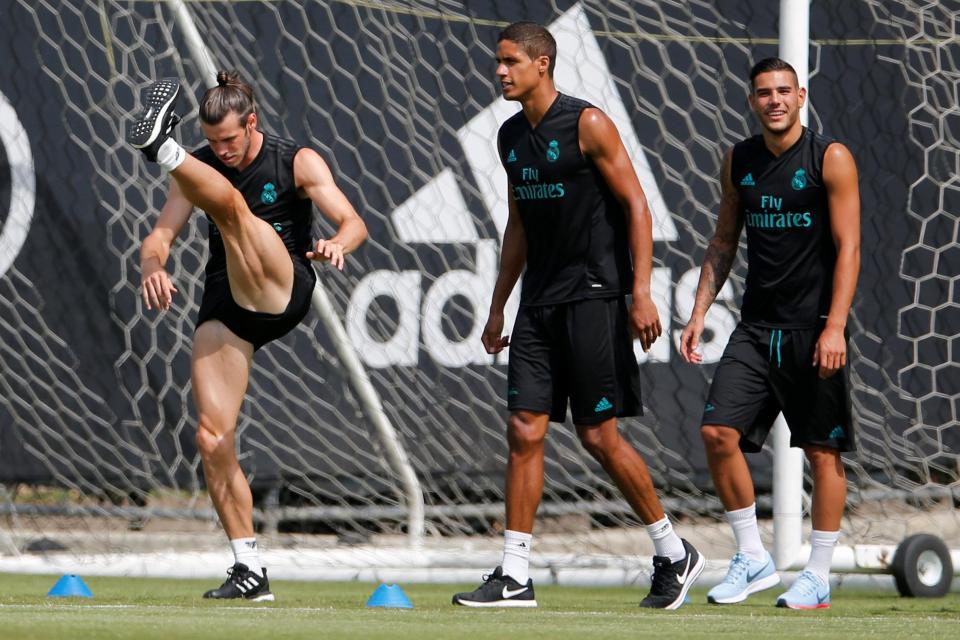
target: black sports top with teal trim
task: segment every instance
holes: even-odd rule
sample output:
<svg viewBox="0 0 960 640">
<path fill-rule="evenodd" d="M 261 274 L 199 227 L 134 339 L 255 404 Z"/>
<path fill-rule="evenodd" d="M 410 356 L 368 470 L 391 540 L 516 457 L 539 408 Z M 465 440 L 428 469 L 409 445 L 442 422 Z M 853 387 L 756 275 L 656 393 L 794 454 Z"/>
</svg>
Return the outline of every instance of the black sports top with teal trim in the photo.
<svg viewBox="0 0 960 640">
<path fill-rule="evenodd" d="M 250 165 L 240 171 L 222 164 L 208 145 L 195 151 L 194 156 L 218 171 L 241 193 L 253 214 L 271 224 L 280 236 L 293 260 L 309 265 L 309 261 L 304 254 L 311 249 L 312 202 L 298 194 L 294 176 L 293 165 L 294 157 L 302 147 L 291 140 L 285 139 L 263 132 L 263 145 Z M 208 239 L 209 253 L 205 274 L 207 280 L 226 276 L 226 256 L 222 238 L 214 222 L 208 215 L 209 229 Z"/>
<path fill-rule="evenodd" d="M 579 121 L 583 110 L 594 105 L 559 93 L 538 125 L 533 128 L 521 110 L 500 127 L 498 142 L 499 151 L 523 225 L 527 244 L 526 268 L 522 283 L 520 304 L 533 306 L 564 303 L 583 299 L 616 297 L 629 293 L 632 287 L 632 272 L 625 212 L 592 160 L 582 154 L 579 139 Z"/>
<path fill-rule="evenodd" d="M 778 157 L 767 148 L 760 134 L 734 145 L 731 164 L 731 179 L 739 195 L 739 207 L 747 232 L 748 270 L 741 317 L 744 322 L 775 328 L 807 328 L 816 326 L 829 311 L 832 295 L 833 277 L 837 254 L 831 231 L 828 197 L 822 174 L 824 156 L 828 146 L 835 141 L 804 128 L 798 141 Z"/>
</svg>

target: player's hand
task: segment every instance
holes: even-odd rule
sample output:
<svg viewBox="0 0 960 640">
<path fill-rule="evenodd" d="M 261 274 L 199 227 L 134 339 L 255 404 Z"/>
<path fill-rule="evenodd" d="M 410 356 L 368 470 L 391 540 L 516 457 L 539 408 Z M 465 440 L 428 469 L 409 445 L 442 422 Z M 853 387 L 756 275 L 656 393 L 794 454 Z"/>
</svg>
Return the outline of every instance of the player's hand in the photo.
<svg viewBox="0 0 960 640">
<path fill-rule="evenodd" d="M 704 328 L 704 318 L 697 316 L 692 316 L 682 332 L 680 342 L 680 349 L 682 357 L 689 363 L 698 364 L 702 362 L 702 355 L 698 349 L 700 341 Z"/>
<path fill-rule="evenodd" d="M 155 309 L 165 311 L 171 308 L 173 294 L 178 292 L 164 268 L 157 268 L 150 271 L 142 271 L 142 277 L 141 294 L 145 305 L 148 310 Z"/>
<path fill-rule="evenodd" d="M 345 249 L 343 245 L 338 242 L 321 239 L 318 240 L 314 251 L 309 251 L 305 254 L 308 259 L 320 262 L 325 262 L 329 261 L 331 265 L 341 271 L 343 270 Z"/>
<path fill-rule="evenodd" d="M 487 353 L 492 354 L 498 353 L 509 346 L 509 336 L 502 336 L 504 322 L 504 318 L 502 313 L 491 312 L 489 316 L 481 337 L 484 346 Z"/>
<path fill-rule="evenodd" d="M 827 326 L 820 335 L 814 351 L 812 366 L 819 367 L 819 377 L 825 379 L 833 375 L 846 364 L 846 343 L 843 328 Z"/>
<path fill-rule="evenodd" d="M 663 333 L 657 309 L 650 296 L 644 296 L 634 296 L 632 302 L 629 315 L 632 335 L 640 340 L 643 351 L 647 352 L 654 342 Z"/>
</svg>

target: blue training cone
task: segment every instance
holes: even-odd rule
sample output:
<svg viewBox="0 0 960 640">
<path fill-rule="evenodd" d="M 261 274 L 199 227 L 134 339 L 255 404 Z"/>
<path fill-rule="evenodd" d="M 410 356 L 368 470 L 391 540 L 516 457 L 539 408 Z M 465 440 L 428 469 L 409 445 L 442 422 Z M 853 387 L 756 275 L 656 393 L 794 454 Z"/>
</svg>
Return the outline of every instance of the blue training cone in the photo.
<svg viewBox="0 0 960 640">
<path fill-rule="evenodd" d="M 395 584 L 393 585 L 381 584 L 373 593 L 366 602 L 366 607 L 401 608 L 412 609 L 413 605 L 400 586 Z"/>
<path fill-rule="evenodd" d="M 70 574 L 61 577 L 46 595 L 49 597 L 78 597 L 93 598 L 93 593 L 79 576 Z"/>
</svg>

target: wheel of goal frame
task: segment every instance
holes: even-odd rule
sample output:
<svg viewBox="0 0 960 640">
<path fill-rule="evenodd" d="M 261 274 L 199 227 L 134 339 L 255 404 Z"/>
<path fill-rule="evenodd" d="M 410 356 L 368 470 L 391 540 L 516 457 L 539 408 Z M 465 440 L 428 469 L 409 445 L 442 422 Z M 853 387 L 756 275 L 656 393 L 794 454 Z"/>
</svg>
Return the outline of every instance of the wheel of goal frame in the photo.
<svg viewBox="0 0 960 640">
<path fill-rule="evenodd" d="M 949 550 L 941 539 L 929 534 L 916 534 L 905 538 L 896 549 L 891 566 L 897 589 L 901 596 L 910 597 L 942 597 L 948 593 L 953 579 L 953 566 Z"/>
</svg>

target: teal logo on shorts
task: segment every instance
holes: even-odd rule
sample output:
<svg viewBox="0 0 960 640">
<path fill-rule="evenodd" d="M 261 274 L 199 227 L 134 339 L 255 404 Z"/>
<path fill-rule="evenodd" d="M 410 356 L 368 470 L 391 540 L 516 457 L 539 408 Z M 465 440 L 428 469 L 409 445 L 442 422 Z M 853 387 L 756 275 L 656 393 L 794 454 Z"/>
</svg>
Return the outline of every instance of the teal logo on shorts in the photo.
<svg viewBox="0 0 960 640">
<path fill-rule="evenodd" d="M 508 397 L 512 397 L 517 396 L 521 393 L 520 392 L 518 388 L 510 388 L 507 393 Z"/>
<path fill-rule="evenodd" d="M 836 425 L 829 435 L 829 439 L 837 440 L 841 440 L 847 438 L 844 429 L 840 425 Z"/>
<path fill-rule="evenodd" d="M 278 196 L 275 185 L 269 182 L 264 185 L 261 195 L 261 201 L 265 204 L 272 204 L 276 203 Z"/>
<path fill-rule="evenodd" d="M 560 156 L 560 152 L 559 145 L 557 140 L 550 140 L 548 148 L 546 152 L 546 157 L 548 161 L 552 162 L 556 162 Z"/>
<path fill-rule="evenodd" d="M 613 408 L 612 404 L 606 397 L 602 397 L 595 407 L 595 413 L 599 413 Z"/>
<path fill-rule="evenodd" d="M 713 411 L 715 410 L 715 406 L 710 403 L 706 403 L 704 410 L 704 413 L 708 413 Z"/>
<path fill-rule="evenodd" d="M 806 175 L 805 170 L 801 168 L 796 171 L 792 179 L 791 184 L 792 188 L 796 190 L 800 190 L 804 189 L 807 185 L 807 179 Z"/>
<path fill-rule="evenodd" d="M 282 225 L 279 223 L 273 223 L 272 225 L 275 230 L 278 234 L 282 232 Z"/>
</svg>

